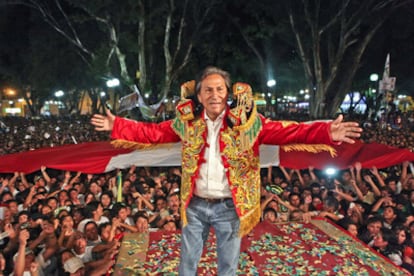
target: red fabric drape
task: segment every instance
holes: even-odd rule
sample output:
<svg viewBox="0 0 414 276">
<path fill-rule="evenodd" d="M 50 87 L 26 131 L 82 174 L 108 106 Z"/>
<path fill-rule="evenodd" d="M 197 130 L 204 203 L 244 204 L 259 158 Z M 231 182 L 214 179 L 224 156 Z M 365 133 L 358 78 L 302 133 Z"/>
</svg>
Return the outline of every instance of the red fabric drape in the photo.
<svg viewBox="0 0 414 276">
<path fill-rule="evenodd" d="M 317 154 L 306 152 L 286 152 L 281 149 L 279 155 L 281 165 L 288 168 L 297 169 L 302 169 L 311 166 L 318 169 L 323 169 L 330 166 L 340 169 L 345 169 L 357 162 L 361 163 L 363 168 L 370 168 L 374 167 L 381 168 L 389 167 L 393 165 L 399 164 L 405 161 L 414 161 L 414 153 L 413 153 L 407 149 L 400 149 L 391 147 L 383 144 L 374 143 L 366 144 L 358 141 L 354 144 L 350 144 L 344 143 L 335 147 L 337 153 L 336 157 L 332 157 L 328 152 L 317 153 Z"/>
</svg>

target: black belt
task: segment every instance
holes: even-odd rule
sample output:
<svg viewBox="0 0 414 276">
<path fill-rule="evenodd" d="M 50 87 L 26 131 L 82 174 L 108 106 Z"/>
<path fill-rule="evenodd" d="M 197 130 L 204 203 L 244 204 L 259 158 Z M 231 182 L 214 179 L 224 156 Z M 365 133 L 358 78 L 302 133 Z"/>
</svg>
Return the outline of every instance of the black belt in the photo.
<svg viewBox="0 0 414 276">
<path fill-rule="evenodd" d="M 193 199 L 194 198 L 204 201 L 208 203 L 213 203 L 213 204 L 217 203 L 221 203 L 227 200 L 233 199 L 231 198 L 205 198 L 195 195 L 193 195 Z"/>
</svg>

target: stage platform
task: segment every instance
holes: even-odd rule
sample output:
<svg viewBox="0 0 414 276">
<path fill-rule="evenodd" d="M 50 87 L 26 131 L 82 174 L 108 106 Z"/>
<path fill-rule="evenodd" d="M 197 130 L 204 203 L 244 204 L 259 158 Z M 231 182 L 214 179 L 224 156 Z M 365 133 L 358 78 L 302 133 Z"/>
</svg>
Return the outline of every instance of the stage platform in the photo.
<svg viewBox="0 0 414 276">
<path fill-rule="evenodd" d="M 242 241 L 242 247 L 238 275 L 391 275 L 408 275 L 383 257 L 326 220 L 312 220 L 312 223 L 302 223 L 292 222 L 273 225 L 266 223 L 261 223 L 247 236 Z M 144 234 L 128 234 L 124 237 L 114 270 L 112 275 L 176 275 L 179 262 L 180 244 L 180 232 L 151 232 Z M 199 265 L 198 275 L 217 275 L 217 260 L 215 240 L 215 235 L 211 232 Z"/>
</svg>

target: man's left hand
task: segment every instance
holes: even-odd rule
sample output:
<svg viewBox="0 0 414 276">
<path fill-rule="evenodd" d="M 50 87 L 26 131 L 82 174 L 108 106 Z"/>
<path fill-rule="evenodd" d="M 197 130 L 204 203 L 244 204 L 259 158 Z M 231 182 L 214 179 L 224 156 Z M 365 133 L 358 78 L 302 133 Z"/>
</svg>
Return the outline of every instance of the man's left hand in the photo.
<svg viewBox="0 0 414 276">
<path fill-rule="evenodd" d="M 338 142 L 344 142 L 352 144 L 355 143 L 355 139 L 360 137 L 362 130 L 362 128 L 360 128 L 358 123 L 354 122 L 343 122 L 343 115 L 339 115 L 331 124 L 330 130 L 333 141 Z"/>
</svg>

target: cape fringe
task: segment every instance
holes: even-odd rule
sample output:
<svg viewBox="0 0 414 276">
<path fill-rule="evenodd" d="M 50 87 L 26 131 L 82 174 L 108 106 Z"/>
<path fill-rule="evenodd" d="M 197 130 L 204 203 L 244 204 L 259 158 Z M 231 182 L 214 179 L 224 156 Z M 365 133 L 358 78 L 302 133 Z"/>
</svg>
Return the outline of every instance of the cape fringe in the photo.
<svg viewBox="0 0 414 276">
<path fill-rule="evenodd" d="M 136 150 L 149 149 L 161 147 L 167 147 L 170 145 L 168 144 L 150 144 L 133 142 L 125 140 L 119 139 L 111 141 L 111 144 L 116 148 L 120 148 Z"/>
<path fill-rule="evenodd" d="M 262 128 L 262 124 L 260 118 L 257 114 L 257 110 L 255 104 L 249 117 L 247 121 L 243 124 L 239 126 L 235 126 L 234 129 L 235 130 L 240 132 L 241 149 L 246 150 L 252 147 L 256 141 L 258 137 L 258 133 L 260 132 Z"/>
<path fill-rule="evenodd" d="M 242 237 L 246 235 L 260 222 L 261 212 L 260 204 L 257 204 L 250 212 L 241 217 L 240 218 L 240 223 L 239 236 Z"/>
<path fill-rule="evenodd" d="M 186 209 L 185 202 L 182 201 L 181 204 L 180 212 L 181 214 L 181 221 L 182 225 L 180 226 L 185 227 L 188 223 L 186 212 Z"/>
<path fill-rule="evenodd" d="M 329 152 L 330 156 L 332 157 L 336 157 L 337 153 L 335 149 L 331 146 L 324 144 L 293 144 L 289 145 L 285 145 L 281 146 L 281 149 L 286 152 L 297 151 L 303 151 L 312 153 Z"/>
<path fill-rule="evenodd" d="M 255 104 L 250 115 L 247 121 L 239 126 L 235 126 L 234 129 L 239 131 L 241 132 L 245 132 L 251 129 L 252 128 L 257 116 L 257 110 Z"/>
</svg>

